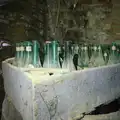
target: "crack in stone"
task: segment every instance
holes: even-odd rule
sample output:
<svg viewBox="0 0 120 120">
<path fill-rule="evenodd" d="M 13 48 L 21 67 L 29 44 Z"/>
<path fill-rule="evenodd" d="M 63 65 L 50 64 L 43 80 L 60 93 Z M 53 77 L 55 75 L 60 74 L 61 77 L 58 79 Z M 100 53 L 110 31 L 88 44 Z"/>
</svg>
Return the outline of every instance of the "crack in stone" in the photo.
<svg viewBox="0 0 120 120">
<path fill-rule="evenodd" d="M 54 93 L 54 95 L 52 99 L 48 101 L 45 101 L 47 100 L 43 97 L 42 93 L 43 91 L 38 93 L 41 95 L 39 96 L 41 97 L 43 101 L 46 106 L 50 116 L 50 120 L 51 120 L 56 116 L 58 103 L 58 98 L 55 92 L 54 85 L 52 86 Z M 48 91 L 44 91 L 46 93 Z M 46 85 L 45 87 L 47 87 Z"/>
</svg>

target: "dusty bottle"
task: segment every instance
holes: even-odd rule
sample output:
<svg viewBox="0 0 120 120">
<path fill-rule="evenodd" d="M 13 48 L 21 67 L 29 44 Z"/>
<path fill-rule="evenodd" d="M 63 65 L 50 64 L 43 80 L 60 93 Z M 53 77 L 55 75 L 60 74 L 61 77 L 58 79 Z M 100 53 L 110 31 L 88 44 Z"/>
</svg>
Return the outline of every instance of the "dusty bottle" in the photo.
<svg viewBox="0 0 120 120">
<path fill-rule="evenodd" d="M 19 62 L 20 54 L 20 44 L 18 43 L 16 43 L 16 49 L 15 58 L 13 62 L 14 65 L 17 66 L 18 66 Z"/>
<path fill-rule="evenodd" d="M 113 44 L 110 49 L 110 54 L 108 62 L 109 66 L 110 64 L 114 64 L 118 63 L 117 53 L 116 49 L 117 50 L 116 46 L 117 45 Z"/>
<path fill-rule="evenodd" d="M 63 69 L 67 69 L 71 71 L 76 69 L 75 68 L 75 67 L 73 63 L 73 53 L 72 55 L 73 52 L 71 46 L 71 41 L 66 41 L 64 45 L 65 45 L 64 50 L 64 58 L 62 67 Z"/>
<path fill-rule="evenodd" d="M 33 52 L 32 56 L 33 60 L 32 58 L 32 63 L 35 68 L 37 68 L 41 67 L 40 59 L 39 54 L 39 50 L 40 46 L 37 40 L 34 40 L 33 43 Z"/>
<path fill-rule="evenodd" d="M 78 44 L 74 44 L 73 46 L 73 50 L 74 54 L 78 54 L 79 50 L 79 45 Z"/>
<path fill-rule="evenodd" d="M 44 46 L 45 56 L 43 66 L 45 68 L 52 68 L 52 45 L 51 41 L 46 41 Z"/>
<path fill-rule="evenodd" d="M 95 60 L 96 59 L 98 55 L 97 50 L 97 46 L 95 44 L 92 51 L 92 55 L 90 60 L 89 67 L 96 67 Z"/>
<path fill-rule="evenodd" d="M 108 62 L 109 57 L 108 59 L 108 53 L 106 52 L 104 52 L 103 55 L 105 63 L 106 66 Z"/>
<path fill-rule="evenodd" d="M 101 66 L 105 65 L 105 63 L 102 52 L 102 48 L 100 44 L 97 49 L 97 53 L 98 53 L 96 58 L 95 61 L 96 66 Z"/>
<path fill-rule="evenodd" d="M 25 67 L 30 68 L 34 68 L 34 67 L 32 63 L 32 42 L 28 41 L 26 41 L 25 43 L 24 41 L 25 47 L 25 60 L 24 64 L 25 62 Z"/>
<path fill-rule="evenodd" d="M 62 46 L 59 46 L 58 49 L 59 54 L 58 52 L 59 56 L 59 60 L 60 66 L 62 68 L 63 59 L 63 55 Z"/>
<path fill-rule="evenodd" d="M 87 45 L 84 45 L 81 51 L 81 62 L 82 68 L 87 68 L 89 63 L 89 60 L 88 49 Z"/>
<path fill-rule="evenodd" d="M 117 55 L 118 63 L 120 63 L 120 45 L 117 45 Z"/>
<path fill-rule="evenodd" d="M 52 41 L 51 45 L 52 44 L 51 48 L 52 46 L 52 68 L 60 68 L 59 57 L 60 48 L 59 47 L 58 41 Z"/>
<path fill-rule="evenodd" d="M 81 70 L 82 69 L 82 65 L 81 60 L 82 62 L 81 57 L 81 53 L 83 49 L 83 46 L 79 46 L 78 51 L 78 61 L 77 70 Z"/>
</svg>

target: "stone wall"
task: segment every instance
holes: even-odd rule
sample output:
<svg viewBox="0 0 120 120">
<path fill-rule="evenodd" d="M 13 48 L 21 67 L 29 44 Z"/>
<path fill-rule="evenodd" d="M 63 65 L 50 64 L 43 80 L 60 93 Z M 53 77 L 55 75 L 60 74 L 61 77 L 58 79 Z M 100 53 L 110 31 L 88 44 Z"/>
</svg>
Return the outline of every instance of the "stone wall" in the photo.
<svg viewBox="0 0 120 120">
<path fill-rule="evenodd" d="M 29 40 L 33 39 L 37 39 L 38 40 L 43 39 L 44 18 L 43 11 L 44 13 L 44 5 L 42 1 L 43 0 L 38 1 L 32 0 L 31 1 L 27 0 L 22 0 L 18 1 L 14 1 L 9 3 L 5 5 L 0 7 L 0 27 L 1 25 L 0 32 L 0 38 L 2 38 L 10 40 L 13 42 L 18 41 Z"/>
<path fill-rule="evenodd" d="M 48 0 L 49 2 L 48 1 L 49 23 L 49 29 L 50 27 L 49 33 L 50 37 L 60 40 L 71 40 L 79 42 L 84 42 L 103 43 L 111 43 L 111 42 L 120 38 L 119 29 L 120 29 L 119 25 L 120 21 L 120 13 L 119 15 L 120 9 L 120 4 L 119 6 L 120 1 L 117 0 L 112 3 L 112 2 L 105 0 L 93 0 L 89 3 L 85 4 L 85 1 L 81 3 L 82 2 L 75 4 L 74 1 L 72 6 L 72 1 L 70 6 L 70 2 L 66 4 L 64 2 L 57 0 L 53 2 L 52 0 Z"/>
<path fill-rule="evenodd" d="M 29 40 L 34 39 L 41 40 L 52 39 L 56 39 L 61 41 L 66 40 L 71 40 L 79 42 L 85 42 L 83 41 L 90 42 L 105 43 L 109 43 L 115 40 L 119 40 L 120 38 L 120 32 L 119 34 L 120 29 L 119 25 L 120 21 L 120 2 L 119 0 L 115 0 L 111 2 L 108 0 L 56 0 L 31 0 L 31 2 L 28 0 L 20 0 L 22 1 L 18 1 L 11 3 L 10 3 L 4 6 L 0 7 L 0 38 L 8 39 L 12 41 L 13 42 L 24 40 Z"/>
</svg>

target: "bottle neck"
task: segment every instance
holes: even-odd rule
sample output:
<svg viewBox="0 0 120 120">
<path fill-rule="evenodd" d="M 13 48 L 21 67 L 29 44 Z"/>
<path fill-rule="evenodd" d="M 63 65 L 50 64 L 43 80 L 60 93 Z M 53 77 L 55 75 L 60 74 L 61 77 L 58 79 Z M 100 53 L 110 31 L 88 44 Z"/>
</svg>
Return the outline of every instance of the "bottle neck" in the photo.
<svg viewBox="0 0 120 120">
<path fill-rule="evenodd" d="M 50 44 L 46 44 L 45 49 L 45 54 L 47 55 L 51 55 L 51 45 Z"/>
<path fill-rule="evenodd" d="M 65 59 L 64 57 L 65 61 L 66 59 L 70 59 L 72 55 L 73 52 L 69 41 L 67 41 L 66 43 L 65 41 L 65 46 L 64 55 Z"/>
<path fill-rule="evenodd" d="M 39 46 L 37 42 L 34 42 L 33 45 L 33 65 L 36 65 L 37 64 L 39 60 L 38 61 L 39 55 Z"/>
<path fill-rule="evenodd" d="M 52 45 L 52 63 L 54 64 L 58 64 L 59 57 L 58 44 L 57 42 L 53 42 Z"/>
<path fill-rule="evenodd" d="M 30 46 L 26 46 L 26 50 L 25 54 L 26 52 L 26 57 L 30 57 L 32 53 L 32 47 Z"/>
</svg>

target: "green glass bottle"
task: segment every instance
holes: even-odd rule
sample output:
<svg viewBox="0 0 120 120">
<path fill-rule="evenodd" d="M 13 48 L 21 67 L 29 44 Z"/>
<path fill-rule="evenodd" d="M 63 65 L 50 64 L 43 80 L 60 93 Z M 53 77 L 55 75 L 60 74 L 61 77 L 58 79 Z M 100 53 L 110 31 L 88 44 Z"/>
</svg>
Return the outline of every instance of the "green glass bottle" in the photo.
<svg viewBox="0 0 120 120">
<path fill-rule="evenodd" d="M 59 46 L 58 41 L 52 41 L 51 45 L 52 43 L 52 68 L 60 68 L 59 57 Z"/>
<path fill-rule="evenodd" d="M 104 52 L 103 55 L 105 63 L 105 65 L 107 65 L 109 57 L 107 52 Z"/>
<path fill-rule="evenodd" d="M 73 50 L 74 54 L 78 54 L 79 50 L 79 45 L 78 44 L 74 44 L 73 46 Z"/>
<path fill-rule="evenodd" d="M 116 63 L 120 63 L 120 45 L 117 45 L 117 56 L 118 62 Z"/>
<path fill-rule="evenodd" d="M 110 49 L 110 54 L 108 62 L 109 65 L 113 64 L 117 64 L 118 62 L 117 53 L 117 49 L 116 44 L 112 44 L 111 48 Z"/>
<path fill-rule="evenodd" d="M 24 66 L 24 51 L 25 53 L 24 43 L 22 42 L 18 44 L 20 44 L 20 52 L 19 65 L 17 66 L 22 67 Z"/>
<path fill-rule="evenodd" d="M 95 60 L 95 66 L 97 67 L 105 65 L 105 63 L 102 52 L 102 46 L 100 45 L 98 45 L 97 50 L 97 56 Z"/>
<path fill-rule="evenodd" d="M 87 45 L 84 45 L 81 52 L 81 62 L 82 68 L 88 68 L 89 62 L 88 48 Z"/>
<path fill-rule="evenodd" d="M 25 59 L 24 64 L 25 62 L 24 66 L 27 68 L 34 68 L 33 64 L 32 63 L 33 60 L 32 55 L 32 44 L 33 46 L 32 42 L 28 41 L 26 41 L 24 42 L 25 46 Z"/>
<path fill-rule="evenodd" d="M 81 62 L 82 61 L 81 58 L 81 53 L 83 49 L 82 47 L 84 46 L 79 45 L 78 48 L 79 46 L 78 51 L 78 63 L 77 70 L 79 70 L 83 69 L 82 66 L 83 66 Z"/>
<path fill-rule="evenodd" d="M 32 63 L 35 68 L 37 68 L 41 67 L 40 59 L 39 55 L 39 51 L 40 45 L 38 41 L 36 40 L 34 40 L 33 43 L 33 52 L 32 56 L 33 60 L 32 58 Z"/>
<path fill-rule="evenodd" d="M 89 60 L 90 59 L 91 59 L 92 54 L 93 50 L 93 44 L 89 44 L 88 49 Z"/>
<path fill-rule="evenodd" d="M 117 48 L 117 53 L 118 63 L 120 63 L 120 40 L 117 40 L 112 43 L 115 44 Z"/>
<path fill-rule="evenodd" d="M 90 60 L 89 67 L 96 67 L 95 60 L 96 59 L 98 54 L 97 51 L 97 46 L 95 44 L 92 48 L 92 55 Z"/>
<path fill-rule="evenodd" d="M 104 57 L 105 65 L 109 64 L 108 63 L 109 57 L 109 44 L 105 44 L 102 46 L 103 54 L 103 59 Z"/>
<path fill-rule="evenodd" d="M 119 59 L 118 57 L 119 61 L 120 64 L 120 44 L 118 47 L 119 51 L 118 50 L 118 55 Z"/>
<path fill-rule="evenodd" d="M 43 66 L 45 68 L 52 68 L 52 45 L 51 41 L 46 41 L 44 46 L 45 56 Z"/>
<path fill-rule="evenodd" d="M 63 59 L 63 55 L 62 48 L 61 46 L 58 46 L 58 52 L 59 60 L 60 68 L 62 68 Z"/>
<path fill-rule="evenodd" d="M 73 63 L 73 56 L 72 52 L 73 54 L 71 43 L 71 41 L 65 41 L 64 46 L 65 44 L 64 51 L 64 58 L 62 66 L 63 69 L 67 69 L 71 71 L 76 69 L 75 68 L 75 67 Z"/>
<path fill-rule="evenodd" d="M 18 43 L 16 43 L 16 49 L 15 58 L 13 62 L 13 65 L 18 66 L 20 57 L 20 44 Z"/>
</svg>

